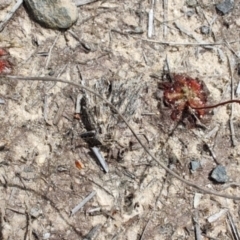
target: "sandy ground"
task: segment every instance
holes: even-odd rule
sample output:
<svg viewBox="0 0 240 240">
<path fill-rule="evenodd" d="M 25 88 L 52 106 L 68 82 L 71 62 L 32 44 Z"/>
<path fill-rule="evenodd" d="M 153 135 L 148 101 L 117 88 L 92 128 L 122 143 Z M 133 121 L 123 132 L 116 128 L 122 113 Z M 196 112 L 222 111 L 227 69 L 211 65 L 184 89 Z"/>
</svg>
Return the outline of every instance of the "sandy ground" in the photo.
<svg viewBox="0 0 240 240">
<path fill-rule="evenodd" d="M 195 239 L 196 229 L 200 226 L 202 239 L 235 239 L 231 230 L 230 215 L 236 227 L 240 227 L 240 214 L 239 201 L 203 194 L 174 178 L 159 166 L 142 148 L 126 126 L 108 106 L 92 94 L 63 83 L 23 82 L 0 77 L 0 98 L 5 100 L 5 104 L 0 106 L 0 239 L 84 239 L 140 239 Z M 231 98 L 231 75 L 228 58 L 232 64 L 234 94 L 238 85 L 239 37 L 239 1 L 235 1 L 235 8 L 228 14 L 223 16 L 216 14 L 215 1 L 205 0 L 200 2 L 193 8 L 187 6 L 183 0 L 168 1 L 168 6 L 163 9 L 162 1 L 157 1 L 153 7 L 154 15 L 154 30 L 152 38 L 148 38 L 148 14 L 152 6 L 150 1 L 113 1 L 100 1 L 79 7 L 79 20 L 72 28 L 64 32 L 46 29 L 33 22 L 22 5 L 0 34 L 1 46 L 9 50 L 14 66 L 14 75 L 31 76 L 52 76 L 89 86 L 113 103 L 123 114 L 141 139 L 155 157 L 182 177 L 204 187 L 225 194 L 239 196 L 240 148 L 238 143 L 240 136 L 239 105 L 218 107 L 202 119 L 207 128 L 189 128 L 180 123 L 170 136 L 169 134 L 177 123 L 170 120 L 169 109 L 159 111 L 160 104 L 158 84 L 161 79 L 167 58 L 171 73 L 181 73 L 201 79 L 206 85 L 209 91 L 209 103 L 214 103 Z M 98 135 L 93 139 L 81 138 L 81 134 L 89 132 L 82 116 L 78 119 L 74 118 L 76 100 L 79 94 L 87 99 L 86 109 L 93 118 L 93 127 Z M 208 175 L 217 164 L 225 166 L 230 182 L 223 184 L 214 184 Z M 109 173 L 104 173 L 91 151 L 96 142 L 109 167 Z M 97 193 L 77 213 L 71 216 L 71 210 L 92 192 Z M 202 168 L 192 174 L 189 168 L 190 160 L 199 160 Z M 229 124 L 231 114 L 236 136 L 236 147 L 232 146 L 231 134 Z M 14 4 L 0 11 L 0 22 Z M 200 27 L 210 26 L 210 34 L 201 34 Z M 79 161 L 85 166 L 81 170 L 76 167 L 75 161 Z M 220 212 L 213 222 L 209 217 Z"/>
</svg>

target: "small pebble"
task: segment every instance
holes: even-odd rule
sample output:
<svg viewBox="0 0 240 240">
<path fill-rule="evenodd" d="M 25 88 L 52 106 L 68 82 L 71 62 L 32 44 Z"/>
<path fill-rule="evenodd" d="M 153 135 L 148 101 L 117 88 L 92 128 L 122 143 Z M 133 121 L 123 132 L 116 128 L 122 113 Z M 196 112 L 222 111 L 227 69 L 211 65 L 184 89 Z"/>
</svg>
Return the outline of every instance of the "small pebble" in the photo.
<svg viewBox="0 0 240 240">
<path fill-rule="evenodd" d="M 195 14 L 195 11 L 191 10 L 190 10 L 186 12 L 186 16 L 190 18 L 191 17 Z"/>
<path fill-rule="evenodd" d="M 225 167 L 223 166 L 218 165 L 212 172 L 211 174 L 211 178 L 217 182 L 220 183 L 224 183 L 228 181 L 228 178 Z"/>
<path fill-rule="evenodd" d="M 49 234 L 51 233 L 44 233 L 43 235 L 43 239 L 46 240 L 44 239 L 49 239 L 51 235 Z"/>
<path fill-rule="evenodd" d="M 30 215 L 34 218 L 36 218 L 42 215 L 43 213 L 41 209 L 37 206 L 35 207 L 33 207 L 30 211 Z"/>
<path fill-rule="evenodd" d="M 209 34 L 210 30 L 208 26 L 202 26 L 200 29 L 202 34 Z"/>
<path fill-rule="evenodd" d="M 222 14 L 224 15 L 228 13 L 233 9 L 234 5 L 234 0 L 226 0 L 216 5 L 216 9 Z"/>
<path fill-rule="evenodd" d="M 192 171 L 195 171 L 201 167 L 201 165 L 199 161 L 194 160 L 190 162 L 190 166 Z"/>
</svg>

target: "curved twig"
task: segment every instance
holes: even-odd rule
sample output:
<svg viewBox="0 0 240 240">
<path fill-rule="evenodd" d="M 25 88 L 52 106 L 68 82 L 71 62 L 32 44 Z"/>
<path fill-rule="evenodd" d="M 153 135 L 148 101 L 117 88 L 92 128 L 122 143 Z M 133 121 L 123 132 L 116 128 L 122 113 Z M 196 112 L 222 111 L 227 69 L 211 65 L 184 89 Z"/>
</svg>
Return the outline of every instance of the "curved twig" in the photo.
<svg viewBox="0 0 240 240">
<path fill-rule="evenodd" d="M 95 95 L 103 101 L 117 113 L 122 120 L 123 120 L 134 136 L 143 148 L 148 155 L 150 155 L 153 160 L 158 163 L 160 167 L 161 167 L 165 170 L 170 174 L 179 180 L 187 185 L 196 189 L 206 194 L 210 194 L 225 198 L 227 198 L 235 200 L 240 200 L 240 196 L 235 196 L 222 194 L 202 187 L 190 181 L 184 179 L 177 174 L 162 163 L 156 158 L 153 155 L 148 149 L 142 142 L 131 126 L 129 124 L 125 118 L 112 103 L 107 100 L 99 94 L 90 88 L 82 85 L 65 80 L 60 79 L 56 78 L 46 77 L 33 77 L 13 76 L 6 76 L 7 78 L 16 80 L 29 81 L 45 81 L 47 82 L 52 81 L 65 83 L 85 90 Z"/>
</svg>

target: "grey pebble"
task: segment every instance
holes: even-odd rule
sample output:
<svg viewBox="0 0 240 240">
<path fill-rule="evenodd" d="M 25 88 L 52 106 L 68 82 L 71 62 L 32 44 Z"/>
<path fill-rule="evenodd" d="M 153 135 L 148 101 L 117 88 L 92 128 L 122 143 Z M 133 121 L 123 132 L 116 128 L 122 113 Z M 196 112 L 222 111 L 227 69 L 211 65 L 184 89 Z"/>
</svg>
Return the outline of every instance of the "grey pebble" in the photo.
<svg viewBox="0 0 240 240">
<path fill-rule="evenodd" d="M 200 29 L 202 34 L 209 34 L 210 30 L 208 26 L 202 26 Z"/>
<path fill-rule="evenodd" d="M 192 171 L 196 171 L 197 169 L 201 167 L 201 165 L 199 161 L 194 160 L 190 162 L 190 166 Z"/>
<path fill-rule="evenodd" d="M 224 183 L 228 181 L 228 178 L 225 167 L 223 166 L 218 165 L 212 172 L 211 174 L 211 178 L 217 182 L 220 183 Z"/>
<path fill-rule="evenodd" d="M 233 9 L 234 5 L 234 0 L 224 0 L 224 1 L 216 5 L 216 9 L 222 14 L 223 14 L 223 15 L 228 13 Z"/>
<path fill-rule="evenodd" d="M 36 21 L 46 27 L 54 29 L 66 29 L 70 27 L 77 21 L 78 17 L 78 10 L 75 4 L 72 0 L 24 0 L 24 1 L 29 12 Z"/>
<path fill-rule="evenodd" d="M 188 17 L 192 17 L 195 13 L 195 11 L 194 10 L 190 10 L 186 12 L 186 16 Z"/>
<path fill-rule="evenodd" d="M 33 207 L 30 211 L 30 215 L 35 218 L 37 218 L 43 214 L 42 209 L 38 206 Z"/>
<path fill-rule="evenodd" d="M 50 233 L 44 233 L 43 235 L 43 239 L 46 240 L 44 239 L 49 239 L 51 235 Z"/>
</svg>

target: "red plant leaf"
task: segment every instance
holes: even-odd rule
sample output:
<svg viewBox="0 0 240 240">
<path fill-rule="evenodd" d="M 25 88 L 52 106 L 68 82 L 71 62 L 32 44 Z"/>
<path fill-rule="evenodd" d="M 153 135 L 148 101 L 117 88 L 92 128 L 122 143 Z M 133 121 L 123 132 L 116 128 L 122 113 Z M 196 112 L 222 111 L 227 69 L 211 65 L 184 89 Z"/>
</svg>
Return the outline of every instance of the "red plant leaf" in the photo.
<svg viewBox="0 0 240 240">
<path fill-rule="evenodd" d="M 0 59 L 0 74 L 7 74 L 11 73 L 12 69 L 12 65 L 9 61 L 4 59 Z"/>
<path fill-rule="evenodd" d="M 164 101 L 172 108 L 172 112 L 171 116 L 172 120 L 176 120 L 181 113 L 185 110 L 190 107 L 194 109 L 195 113 L 198 117 L 202 117 L 205 113 L 204 107 L 207 101 L 207 95 L 204 89 L 202 82 L 197 79 L 194 79 L 188 76 L 179 74 L 174 74 L 172 83 L 165 84 L 161 84 L 164 90 Z"/>
</svg>

